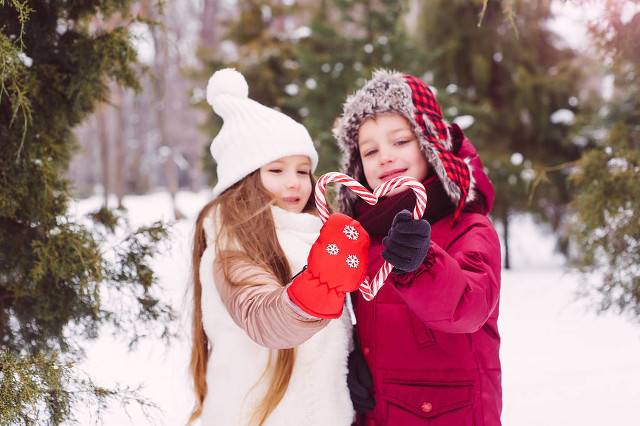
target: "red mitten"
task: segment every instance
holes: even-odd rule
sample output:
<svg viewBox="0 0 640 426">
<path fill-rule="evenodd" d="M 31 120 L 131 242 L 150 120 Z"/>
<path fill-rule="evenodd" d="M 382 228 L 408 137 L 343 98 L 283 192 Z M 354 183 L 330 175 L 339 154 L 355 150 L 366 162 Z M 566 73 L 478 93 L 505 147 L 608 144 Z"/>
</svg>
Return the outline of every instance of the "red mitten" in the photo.
<svg viewBox="0 0 640 426">
<path fill-rule="evenodd" d="M 307 313 L 320 318 L 337 318 L 341 315 L 344 303 L 345 294 L 357 290 L 365 278 L 368 260 L 369 237 L 367 233 L 357 221 L 343 214 L 332 214 L 322 228 L 319 236 L 311 248 L 308 258 L 307 268 L 293 280 L 287 289 L 287 293 L 294 303 Z"/>
</svg>

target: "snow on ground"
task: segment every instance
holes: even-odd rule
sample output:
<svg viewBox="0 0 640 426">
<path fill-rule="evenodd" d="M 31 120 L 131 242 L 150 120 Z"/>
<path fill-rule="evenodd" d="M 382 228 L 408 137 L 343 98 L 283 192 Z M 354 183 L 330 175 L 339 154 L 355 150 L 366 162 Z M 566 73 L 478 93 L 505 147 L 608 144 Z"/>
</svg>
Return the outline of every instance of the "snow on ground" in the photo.
<svg viewBox="0 0 640 426">
<path fill-rule="evenodd" d="M 636 407 L 640 392 L 640 327 L 619 316 L 609 313 L 598 316 L 586 300 L 575 298 L 581 279 L 577 274 L 565 270 L 562 257 L 554 253 L 553 238 L 545 227 L 534 224 L 530 218 L 523 216 L 515 218 L 511 232 L 512 270 L 503 270 L 499 326 L 502 338 L 501 357 L 503 368 L 503 422 L 504 426 L 636 425 L 640 422 Z M 162 300 L 170 301 L 180 316 L 175 326 L 179 334 L 168 347 L 159 341 L 143 342 L 135 352 L 128 352 L 125 343 L 105 335 L 88 346 L 86 362 L 81 365 L 99 384 L 143 385 L 142 393 L 158 405 L 159 410 L 147 416 L 134 407 L 113 407 L 104 417 L 106 425 L 184 425 L 192 404 L 188 370 L 190 324 L 187 293 L 190 256 L 190 241 L 195 215 L 208 199 L 209 191 L 198 193 L 178 193 L 178 208 L 189 217 L 173 226 L 171 248 L 156 260 L 155 266 L 160 278 Z M 159 219 L 172 220 L 169 198 L 165 192 L 150 195 L 125 197 L 131 225 L 147 224 Z M 80 201 L 72 207 L 80 215 L 100 206 L 100 197 Z M 80 411 L 78 418 L 80 424 L 93 424 L 95 419 Z"/>
</svg>

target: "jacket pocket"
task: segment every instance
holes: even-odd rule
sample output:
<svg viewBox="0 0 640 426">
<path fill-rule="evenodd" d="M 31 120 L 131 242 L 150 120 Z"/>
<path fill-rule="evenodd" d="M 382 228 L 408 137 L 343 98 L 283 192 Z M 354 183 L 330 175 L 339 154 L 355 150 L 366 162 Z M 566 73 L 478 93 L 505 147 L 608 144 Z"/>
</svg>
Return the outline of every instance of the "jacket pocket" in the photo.
<svg viewBox="0 0 640 426">
<path fill-rule="evenodd" d="M 465 426 L 471 426 L 475 424 L 472 405 L 473 381 L 448 381 L 444 382 L 428 381 L 415 381 L 387 379 L 383 383 L 384 388 L 383 392 L 386 404 L 386 412 L 384 416 L 390 424 L 423 424 L 432 426 L 443 425 L 452 426 L 456 425 Z"/>
</svg>

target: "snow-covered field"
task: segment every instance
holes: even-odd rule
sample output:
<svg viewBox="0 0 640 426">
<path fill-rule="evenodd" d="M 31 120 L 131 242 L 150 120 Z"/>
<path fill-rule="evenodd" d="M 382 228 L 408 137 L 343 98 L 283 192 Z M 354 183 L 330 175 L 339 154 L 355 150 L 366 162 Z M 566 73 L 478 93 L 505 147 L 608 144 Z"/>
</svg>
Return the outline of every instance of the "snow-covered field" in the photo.
<svg viewBox="0 0 640 426">
<path fill-rule="evenodd" d="M 511 232 L 512 270 L 503 271 L 499 327 L 502 338 L 501 357 L 503 369 L 503 425 L 508 426 L 601 425 L 634 426 L 640 424 L 637 404 L 640 397 L 640 327 L 621 317 L 609 313 L 598 316 L 586 300 L 574 297 L 582 277 L 565 270 L 562 258 L 553 251 L 553 240 L 548 230 L 535 224 L 526 216 L 515 218 Z M 170 302 L 181 316 L 176 324 L 177 336 L 168 347 L 159 341 L 145 341 L 135 352 L 128 352 L 125 343 L 105 336 L 89 345 L 86 362 L 81 365 L 99 384 L 143 385 L 142 393 L 158 405 L 159 409 L 147 417 L 134 407 L 114 407 L 104 417 L 106 425 L 184 425 L 192 404 L 188 370 L 190 320 L 188 310 L 187 286 L 190 266 L 190 239 L 194 217 L 207 200 L 210 193 L 179 193 L 177 200 L 180 210 L 188 216 L 173 227 L 171 248 L 155 261 L 162 288 L 162 299 Z M 165 192 L 151 195 L 126 197 L 125 201 L 132 225 L 146 224 L 158 219 L 171 220 L 169 197 Z M 74 208 L 78 215 L 99 207 L 101 200 L 95 197 L 77 203 Z M 95 419 L 88 418 L 86 413 L 78 413 L 79 424 L 93 424 Z"/>
</svg>

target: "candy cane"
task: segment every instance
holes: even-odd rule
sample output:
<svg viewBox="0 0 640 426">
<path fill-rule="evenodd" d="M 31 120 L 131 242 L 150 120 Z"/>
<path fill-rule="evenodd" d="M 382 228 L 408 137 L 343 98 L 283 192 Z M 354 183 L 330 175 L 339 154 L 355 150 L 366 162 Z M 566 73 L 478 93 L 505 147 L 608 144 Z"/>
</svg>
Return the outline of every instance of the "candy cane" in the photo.
<svg viewBox="0 0 640 426">
<path fill-rule="evenodd" d="M 317 181 L 315 189 L 315 199 L 318 210 L 323 223 L 328 219 L 329 215 L 325 194 L 325 187 L 330 182 L 335 182 L 340 183 L 348 187 L 370 205 L 375 205 L 379 198 L 383 196 L 392 190 L 401 186 L 406 186 L 412 189 L 416 195 L 416 203 L 412 215 L 413 219 L 420 219 L 422 216 L 426 207 L 427 197 L 424 187 L 420 182 L 413 178 L 405 176 L 396 177 L 385 182 L 374 190 L 373 194 L 352 178 L 341 173 L 331 172 L 324 175 Z M 370 302 L 384 284 L 384 282 L 393 268 L 386 260 L 370 284 L 367 278 L 360 286 L 360 290 L 366 300 Z"/>
<path fill-rule="evenodd" d="M 378 197 L 370 192 L 361 184 L 352 178 L 344 174 L 336 172 L 330 172 L 321 176 L 317 182 L 315 188 L 315 201 L 321 218 L 323 223 L 327 221 L 330 214 L 326 203 L 325 190 L 326 185 L 330 182 L 335 182 L 340 183 L 348 187 L 370 205 L 374 205 L 378 202 Z"/>
</svg>

